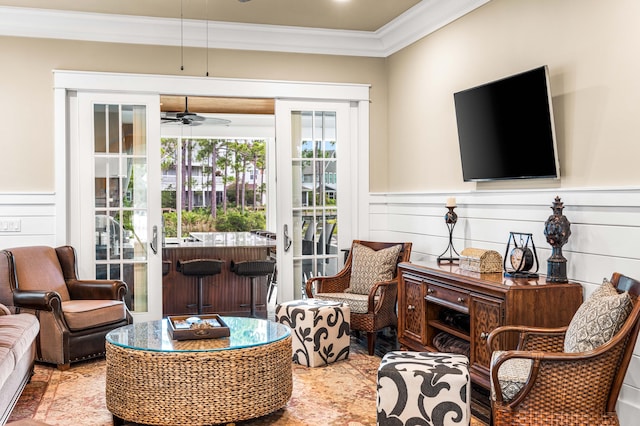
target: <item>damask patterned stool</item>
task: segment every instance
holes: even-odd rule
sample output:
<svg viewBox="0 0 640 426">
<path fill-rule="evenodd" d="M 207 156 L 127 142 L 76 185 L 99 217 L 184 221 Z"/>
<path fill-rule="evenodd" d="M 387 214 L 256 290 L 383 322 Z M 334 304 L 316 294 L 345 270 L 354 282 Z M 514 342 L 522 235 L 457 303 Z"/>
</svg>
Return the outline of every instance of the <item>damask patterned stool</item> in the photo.
<svg viewBox="0 0 640 426">
<path fill-rule="evenodd" d="M 287 302 L 277 305 L 275 315 L 275 321 L 289 326 L 292 330 L 292 345 L 293 361 L 299 364 L 314 367 L 325 365 L 340 360 L 348 358 L 350 342 L 350 310 L 349 305 L 341 302 L 333 302 L 308 299 Z"/>
<path fill-rule="evenodd" d="M 470 378 L 468 369 L 469 361 L 465 355 L 442 353 L 412 352 L 389 351 L 382 359 L 377 375 L 377 426 L 390 425 L 427 424 L 436 426 L 469 425 L 471 420 L 470 401 Z"/>
</svg>

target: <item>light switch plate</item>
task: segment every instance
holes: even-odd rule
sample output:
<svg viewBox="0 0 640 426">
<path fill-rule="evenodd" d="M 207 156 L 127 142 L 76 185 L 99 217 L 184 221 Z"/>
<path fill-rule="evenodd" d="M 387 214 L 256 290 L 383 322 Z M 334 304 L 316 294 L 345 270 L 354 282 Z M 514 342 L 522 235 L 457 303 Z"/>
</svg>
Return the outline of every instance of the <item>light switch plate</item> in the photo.
<svg viewBox="0 0 640 426">
<path fill-rule="evenodd" d="M 7 232 L 21 232 L 21 218 L 0 218 L 0 232 L 4 233 Z"/>
</svg>

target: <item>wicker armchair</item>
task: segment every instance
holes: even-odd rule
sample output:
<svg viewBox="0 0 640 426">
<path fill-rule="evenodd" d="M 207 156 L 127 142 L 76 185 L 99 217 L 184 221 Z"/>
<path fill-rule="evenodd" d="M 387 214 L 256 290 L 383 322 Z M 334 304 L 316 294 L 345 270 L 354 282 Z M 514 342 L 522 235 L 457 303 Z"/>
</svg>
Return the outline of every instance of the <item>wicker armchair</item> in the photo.
<svg viewBox="0 0 640 426">
<path fill-rule="evenodd" d="M 351 310 L 350 325 L 352 330 L 367 332 L 368 353 L 374 355 L 376 332 L 387 327 L 397 327 L 396 303 L 397 299 L 397 263 L 409 261 L 412 247 L 412 243 L 408 242 L 403 243 L 377 242 L 354 240 L 350 251 L 343 268 L 337 275 L 325 277 L 316 277 L 309 279 L 306 283 L 306 293 L 308 297 L 316 297 L 320 299 L 340 301 L 349 303 Z M 374 283 L 367 294 L 356 294 L 344 291 L 351 286 L 351 282 L 354 248 L 356 244 L 364 246 L 377 251 L 395 246 L 401 245 L 400 251 L 396 261 L 392 279 Z"/>
<path fill-rule="evenodd" d="M 628 291 L 632 301 L 632 309 L 621 328 L 609 341 L 591 351 L 570 353 L 564 352 L 565 333 L 568 327 L 556 328 L 530 328 L 514 326 L 499 327 L 490 333 L 488 340 L 489 350 L 498 349 L 501 342 L 507 342 L 514 334 L 518 336 L 516 350 L 510 350 L 494 355 L 491 365 L 492 397 L 492 417 L 495 425 L 542 425 L 551 424 L 574 425 L 618 425 L 619 421 L 614 408 L 632 355 L 640 327 L 640 303 L 637 298 L 640 293 L 640 282 L 615 272 L 610 280 L 619 292 Z M 501 366 L 509 360 L 529 362 L 528 379 L 525 373 L 522 388 L 510 399 L 505 397 L 498 373 Z"/>
</svg>

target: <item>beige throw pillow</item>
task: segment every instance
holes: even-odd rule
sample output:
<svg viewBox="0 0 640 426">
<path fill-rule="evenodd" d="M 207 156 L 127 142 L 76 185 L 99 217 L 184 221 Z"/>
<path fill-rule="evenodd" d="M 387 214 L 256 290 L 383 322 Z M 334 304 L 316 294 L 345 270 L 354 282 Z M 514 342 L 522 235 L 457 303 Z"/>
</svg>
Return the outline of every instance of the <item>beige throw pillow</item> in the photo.
<svg viewBox="0 0 640 426">
<path fill-rule="evenodd" d="M 565 338 L 564 351 L 570 353 L 590 351 L 609 341 L 620 329 L 626 320 L 632 309 L 632 302 L 628 292 L 618 293 L 614 286 L 605 278 L 602 284 L 578 309 L 568 327 Z"/>
<path fill-rule="evenodd" d="M 402 245 L 397 245 L 376 251 L 366 246 L 355 243 L 353 247 L 352 260 L 352 268 L 349 288 L 344 291 L 359 294 L 368 294 L 375 283 L 383 281 L 391 280 L 394 276 L 396 269 L 397 261 Z"/>
</svg>

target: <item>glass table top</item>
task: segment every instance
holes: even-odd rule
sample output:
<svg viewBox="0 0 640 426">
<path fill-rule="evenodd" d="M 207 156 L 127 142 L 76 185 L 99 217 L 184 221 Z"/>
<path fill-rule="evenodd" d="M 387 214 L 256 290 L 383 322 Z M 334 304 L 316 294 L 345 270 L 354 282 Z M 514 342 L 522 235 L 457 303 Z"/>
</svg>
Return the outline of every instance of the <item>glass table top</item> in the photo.
<svg viewBox="0 0 640 426">
<path fill-rule="evenodd" d="M 111 344 L 131 349 L 164 352 L 183 352 L 229 350 L 246 348 L 263 345 L 275 342 L 285 338 L 291 334 L 288 326 L 264 319 L 241 317 L 229 317 L 221 316 L 222 320 L 227 324 L 230 330 L 230 336 L 212 339 L 172 340 L 167 319 L 132 324 L 115 329 L 106 335 L 106 340 Z"/>
</svg>

